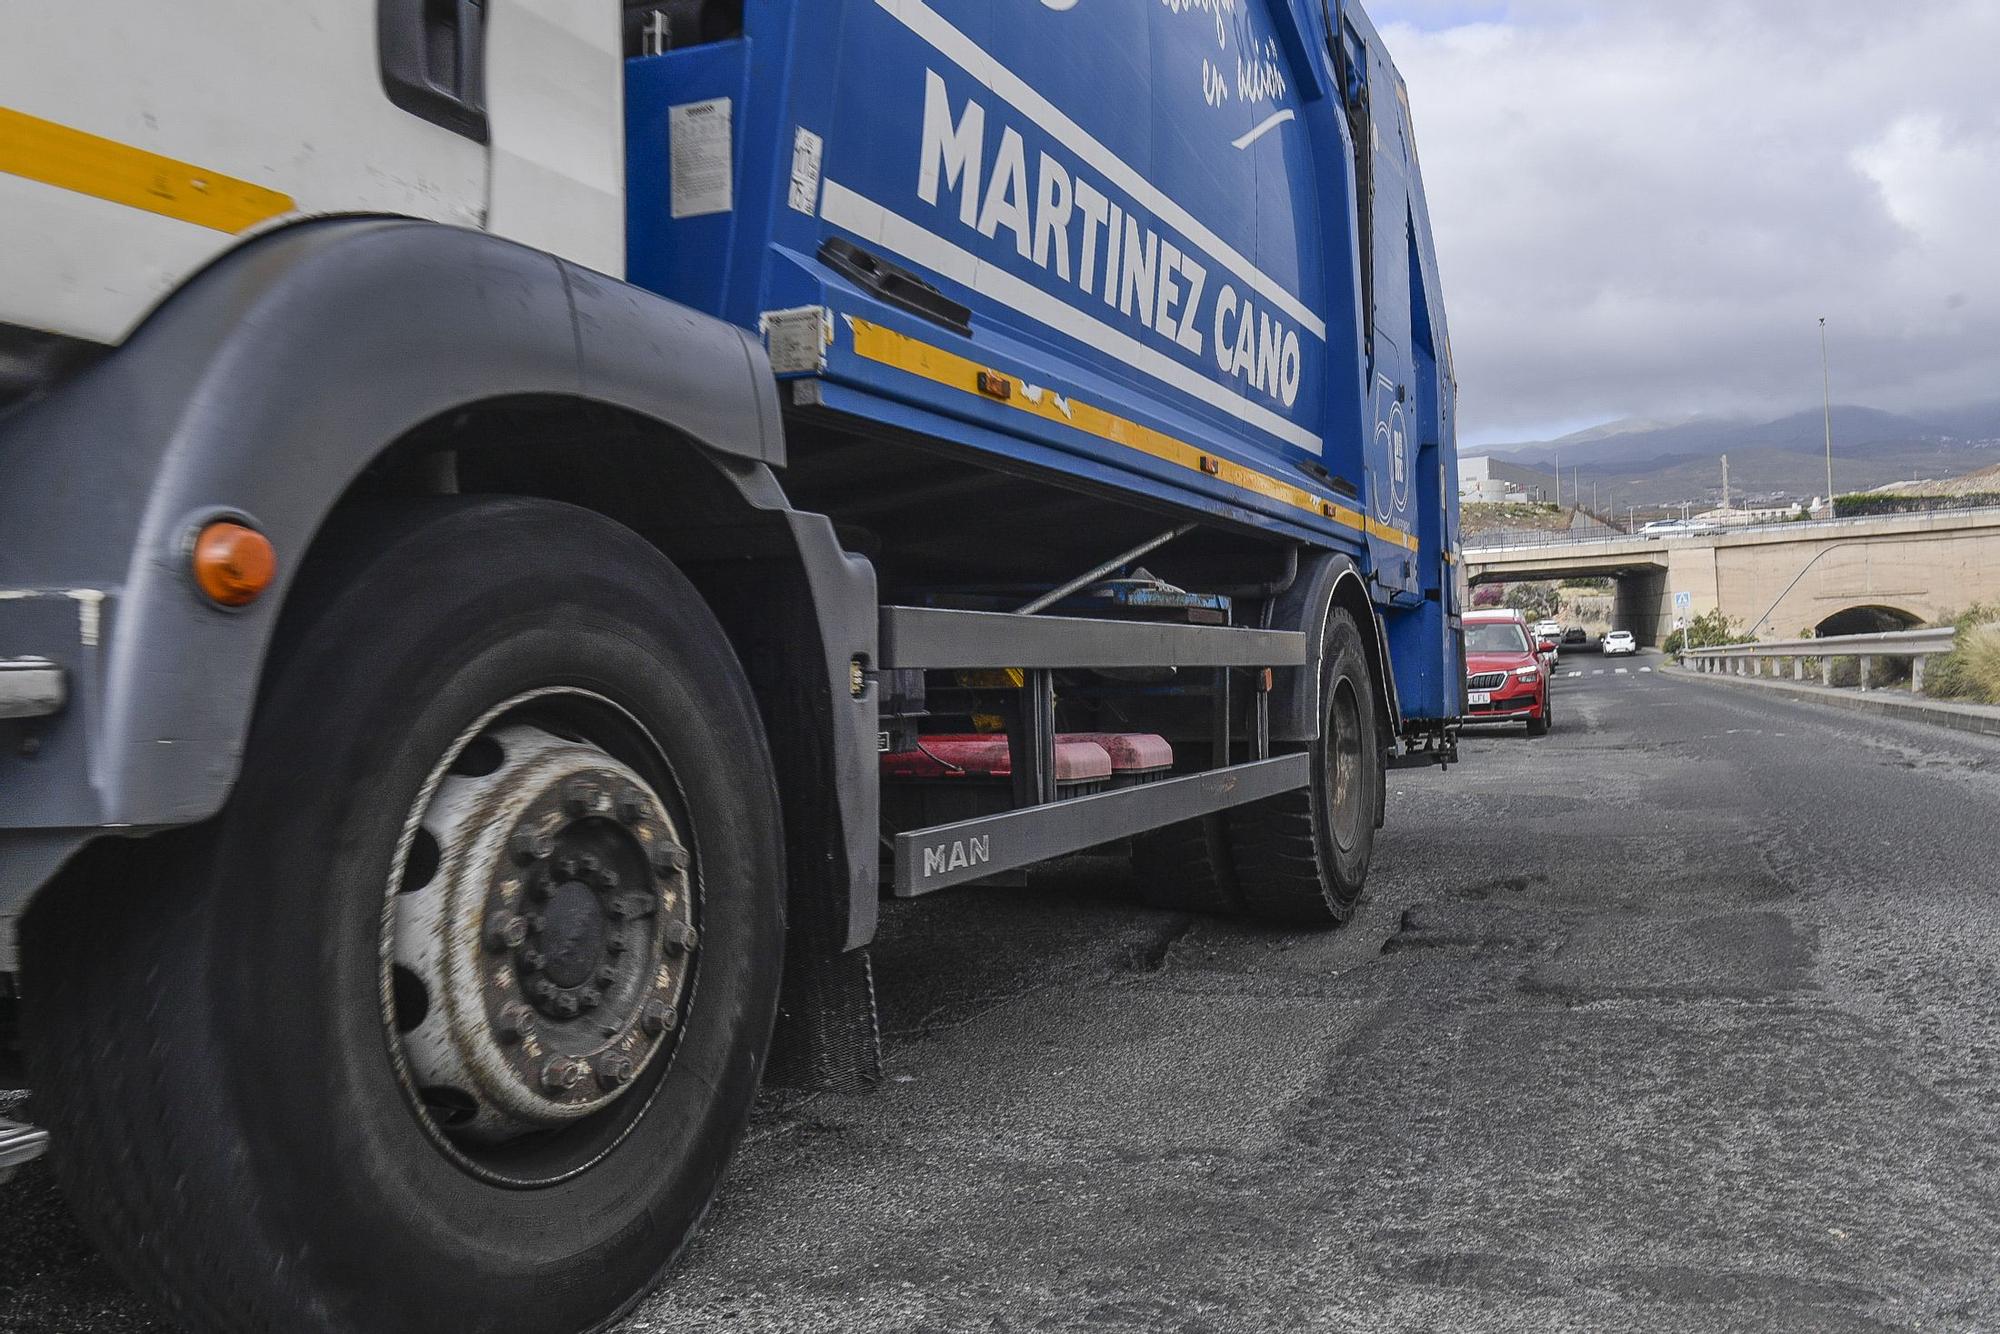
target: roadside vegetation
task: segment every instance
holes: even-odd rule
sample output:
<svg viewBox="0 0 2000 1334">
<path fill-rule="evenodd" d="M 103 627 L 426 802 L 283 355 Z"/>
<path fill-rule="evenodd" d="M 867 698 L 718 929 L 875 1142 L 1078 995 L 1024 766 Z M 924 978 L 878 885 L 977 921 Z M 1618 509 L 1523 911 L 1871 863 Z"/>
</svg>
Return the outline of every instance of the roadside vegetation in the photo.
<svg viewBox="0 0 2000 1334">
<path fill-rule="evenodd" d="M 1717 647 L 1746 642 L 1750 639 L 1718 609 L 1693 617 L 1684 629 L 1674 631 L 1668 636 L 1663 647 L 1668 656 L 1676 655 L 1688 649 Z"/>
<path fill-rule="evenodd" d="M 1562 599 L 1554 585 L 1547 583 L 1521 583 L 1508 586 L 1503 605 L 1521 612 L 1531 622 L 1553 618 L 1558 615 L 1562 607 Z"/>
<path fill-rule="evenodd" d="M 1926 670 L 1925 693 L 1935 698 L 1958 699 L 1977 703 L 2000 704 L 2000 607 L 1976 606 L 1954 619 L 1959 634 L 1952 653 L 1931 660 Z"/>
<path fill-rule="evenodd" d="M 1569 526 L 1569 511 L 1552 503 L 1536 502 L 1478 502 L 1468 501 L 1461 504 L 1461 532 L 1467 535 L 1508 528 L 1562 529 Z"/>
</svg>

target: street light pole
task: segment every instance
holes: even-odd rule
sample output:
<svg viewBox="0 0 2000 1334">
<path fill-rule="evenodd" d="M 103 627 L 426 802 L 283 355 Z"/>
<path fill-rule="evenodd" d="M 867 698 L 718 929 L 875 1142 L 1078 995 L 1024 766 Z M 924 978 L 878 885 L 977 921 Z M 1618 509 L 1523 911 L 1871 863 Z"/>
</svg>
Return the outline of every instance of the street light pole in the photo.
<svg viewBox="0 0 2000 1334">
<path fill-rule="evenodd" d="M 1830 408 L 1830 373 L 1827 350 L 1826 317 L 1820 317 L 1819 322 L 1822 346 L 1823 383 L 1826 456 L 1826 497 L 1828 518 L 1835 518 L 1832 458 L 1832 442 Z"/>
</svg>

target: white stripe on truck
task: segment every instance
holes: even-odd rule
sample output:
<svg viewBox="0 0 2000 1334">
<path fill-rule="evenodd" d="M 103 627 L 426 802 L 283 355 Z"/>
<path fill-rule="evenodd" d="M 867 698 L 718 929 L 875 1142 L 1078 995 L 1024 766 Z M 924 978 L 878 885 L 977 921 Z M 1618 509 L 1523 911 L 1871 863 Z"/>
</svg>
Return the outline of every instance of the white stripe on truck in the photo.
<svg viewBox="0 0 2000 1334">
<path fill-rule="evenodd" d="M 1323 450 L 1320 436 L 1218 383 L 1199 372 L 1079 310 L 1053 294 L 990 263 L 830 178 L 824 181 L 821 218 L 964 286 L 1030 319 L 1108 354 L 1134 369 L 1213 406 L 1258 429 L 1318 456 Z"/>
<path fill-rule="evenodd" d="M 1288 289 L 1258 268 L 1081 127 L 1018 76 L 920 0 L 876 0 L 879 5 L 912 32 L 1018 110 L 1075 155 L 1219 261 L 1324 343 L 1326 336 L 1325 322 Z"/>
</svg>

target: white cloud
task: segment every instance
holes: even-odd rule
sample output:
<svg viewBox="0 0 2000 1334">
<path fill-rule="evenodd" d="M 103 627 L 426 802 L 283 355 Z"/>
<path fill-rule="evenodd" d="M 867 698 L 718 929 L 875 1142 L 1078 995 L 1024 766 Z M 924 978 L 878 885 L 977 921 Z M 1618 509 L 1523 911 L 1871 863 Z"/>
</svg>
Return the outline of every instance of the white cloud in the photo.
<svg viewBox="0 0 2000 1334">
<path fill-rule="evenodd" d="M 1893 8 L 1852 0 L 1797 5 L 1730 0 L 1515 1 L 1507 5 L 1382 0 L 1371 6 L 1410 86 L 1462 391 L 1462 429 L 1486 437 L 1582 419 L 1704 411 L 1784 411 L 1817 400 L 1817 317 L 1829 317 L 1838 399 L 1910 411 L 2000 397 L 2000 100 L 1992 91 L 1994 52 L 2000 52 L 2000 5 L 1991 0 L 1910 0 Z"/>
</svg>

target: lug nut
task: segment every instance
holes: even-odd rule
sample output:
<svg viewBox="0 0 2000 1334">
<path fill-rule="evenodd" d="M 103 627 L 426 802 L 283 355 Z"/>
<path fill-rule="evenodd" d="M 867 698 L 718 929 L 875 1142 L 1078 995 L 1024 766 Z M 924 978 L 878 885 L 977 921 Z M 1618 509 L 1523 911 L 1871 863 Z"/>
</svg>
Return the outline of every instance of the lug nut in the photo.
<svg viewBox="0 0 2000 1334">
<path fill-rule="evenodd" d="M 522 971 L 528 973 L 540 972 L 546 964 L 546 959 L 542 951 L 535 947 L 529 946 L 521 950 L 518 959 L 519 966 Z"/>
<path fill-rule="evenodd" d="M 691 925 L 683 922 L 674 922 L 667 926 L 665 943 L 668 954 L 676 956 L 694 950 L 698 941 L 697 933 Z"/>
<path fill-rule="evenodd" d="M 594 980 L 599 987 L 608 987 L 616 981 L 617 971 L 609 964 L 599 965 L 594 976 Z"/>
<path fill-rule="evenodd" d="M 559 992 L 550 1003 L 560 1018 L 572 1018 L 579 1012 L 580 1004 L 578 995 L 570 992 Z"/>
<path fill-rule="evenodd" d="M 673 875 L 685 870 L 689 860 L 687 850 L 679 844 L 671 842 L 662 842 L 652 850 L 651 863 L 656 874 L 663 876 Z"/>
<path fill-rule="evenodd" d="M 559 990 L 552 981 L 544 977 L 535 980 L 529 988 L 531 993 L 538 999 L 547 1002 L 556 996 Z"/>
<path fill-rule="evenodd" d="M 676 1012 L 665 1001 L 655 998 L 647 1002 L 641 1012 L 641 1025 L 646 1034 L 656 1037 L 674 1028 L 677 1021 Z"/>
<path fill-rule="evenodd" d="M 607 905 L 607 914 L 620 920 L 629 921 L 635 918 L 649 916 L 658 910 L 658 901 L 650 895 L 636 894 L 614 897 Z"/>
<path fill-rule="evenodd" d="M 554 1093 L 566 1093 L 574 1089 L 583 1079 L 587 1069 L 584 1062 L 564 1057 L 556 1057 L 546 1063 L 542 1072 L 542 1080 L 545 1090 Z"/>
<path fill-rule="evenodd" d="M 578 1004 L 583 1011 L 596 1010 L 602 1003 L 603 999 L 602 992 L 595 987 L 586 986 L 577 993 Z"/>
<path fill-rule="evenodd" d="M 613 954 L 621 954 L 630 948 L 630 941 L 625 930 L 614 930 L 606 934 L 605 943 L 607 951 Z"/>
<path fill-rule="evenodd" d="M 617 802 L 616 815 L 620 822 L 629 825 L 637 824 L 643 820 L 647 812 L 646 804 L 641 795 L 635 790 L 628 789 L 620 795 Z"/>
<path fill-rule="evenodd" d="M 528 1006 L 514 1002 L 502 1010 L 497 1025 L 497 1031 L 503 1041 L 511 1043 L 523 1041 L 534 1033 L 534 1013 Z"/>
<path fill-rule="evenodd" d="M 525 865 L 545 859 L 553 852 L 553 840 L 544 832 L 524 829 L 516 832 L 510 841 L 510 852 L 517 863 Z"/>
<path fill-rule="evenodd" d="M 626 1055 L 614 1053 L 598 1062 L 597 1076 L 600 1087 L 608 1091 L 621 1087 L 632 1079 L 635 1073 L 634 1063 Z"/>
<path fill-rule="evenodd" d="M 572 783 L 565 786 L 562 797 L 562 805 L 565 813 L 573 817 L 581 817 L 588 813 L 592 805 L 593 790 L 587 785 L 580 783 Z"/>
<path fill-rule="evenodd" d="M 557 878 L 563 881 L 571 881 L 577 879 L 580 873 L 580 864 L 577 858 L 573 856 L 565 856 L 554 864 Z"/>
<path fill-rule="evenodd" d="M 523 917 L 505 912 L 491 915 L 486 924 L 486 938 L 489 949 L 495 952 L 503 952 L 518 948 L 525 944 L 529 936 L 529 924 Z"/>
</svg>

